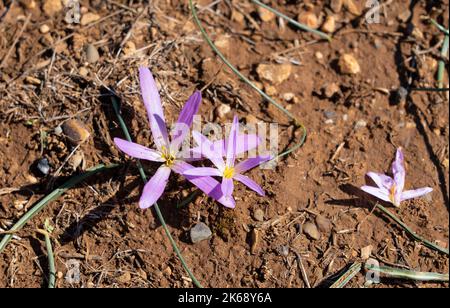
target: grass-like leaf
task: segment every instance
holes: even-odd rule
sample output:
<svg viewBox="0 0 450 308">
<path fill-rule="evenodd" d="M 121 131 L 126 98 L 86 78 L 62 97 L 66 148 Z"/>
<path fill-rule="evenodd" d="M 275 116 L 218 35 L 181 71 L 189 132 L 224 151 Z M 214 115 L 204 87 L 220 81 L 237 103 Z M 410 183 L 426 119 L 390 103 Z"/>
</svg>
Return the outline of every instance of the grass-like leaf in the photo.
<svg viewBox="0 0 450 308">
<path fill-rule="evenodd" d="M 386 266 L 377 266 L 373 264 L 367 264 L 366 262 L 365 269 L 368 270 L 378 272 L 385 275 L 386 277 L 398 279 L 403 279 L 419 281 L 428 282 L 449 282 L 449 274 L 443 274 L 428 272 L 419 272 L 410 270 L 402 269 Z"/>
<path fill-rule="evenodd" d="M 423 243 L 424 245 L 425 246 L 429 248 L 437 251 L 444 254 L 449 255 L 449 250 L 441 247 L 421 237 L 414 232 L 404 223 L 392 213 L 389 211 L 384 207 L 378 203 L 374 205 L 385 214 L 393 220 L 402 228 L 412 237 L 416 240 Z"/>
<path fill-rule="evenodd" d="M 330 288 L 342 288 L 346 286 L 350 280 L 354 277 L 361 271 L 362 267 L 362 263 L 358 262 L 357 262 L 353 264 L 352 264 L 349 269 L 340 276 L 337 281 L 330 286 Z"/>
<path fill-rule="evenodd" d="M 71 177 L 70 179 L 59 187 L 43 198 L 38 202 L 13 225 L 10 230 L 8 230 L 9 233 L 4 235 L 0 243 L 0 253 L 2 253 L 5 248 L 12 238 L 14 233 L 18 231 L 23 228 L 23 226 L 40 212 L 51 202 L 61 196 L 64 192 L 90 177 L 99 173 L 103 171 L 118 167 L 118 164 L 105 165 L 101 164 L 87 170 L 85 173 Z"/>
</svg>

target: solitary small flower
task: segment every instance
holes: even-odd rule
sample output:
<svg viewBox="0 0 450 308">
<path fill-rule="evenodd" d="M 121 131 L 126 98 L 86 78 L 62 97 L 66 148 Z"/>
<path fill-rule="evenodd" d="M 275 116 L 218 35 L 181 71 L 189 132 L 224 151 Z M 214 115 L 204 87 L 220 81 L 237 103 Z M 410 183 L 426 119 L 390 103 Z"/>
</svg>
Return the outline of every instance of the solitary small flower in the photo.
<svg viewBox="0 0 450 308">
<path fill-rule="evenodd" d="M 216 152 L 213 144 L 204 136 L 198 132 L 194 131 L 193 136 L 196 142 L 200 145 L 203 155 L 209 159 L 214 164 L 216 168 L 204 167 L 190 169 L 182 173 L 186 176 L 215 176 L 222 177 L 221 190 L 227 200 L 231 200 L 234 187 L 233 179 L 242 183 L 259 194 L 263 196 L 265 195 L 264 191 L 258 184 L 248 177 L 242 174 L 243 173 L 271 159 L 271 156 L 259 156 L 245 160 L 242 162 L 235 165 L 238 145 L 239 125 L 237 116 L 235 116 L 228 140 L 228 143 L 226 149 L 226 161 L 224 161 L 221 151 Z"/>
<path fill-rule="evenodd" d="M 379 187 L 366 186 L 362 186 L 361 189 L 366 192 L 384 201 L 392 203 L 394 206 L 399 207 L 401 202 L 410 199 L 419 197 L 430 193 L 433 189 L 429 187 L 421 188 L 414 190 L 403 191 L 405 183 L 405 178 L 406 174 L 404 166 L 404 156 L 401 148 L 397 148 L 396 157 L 392 165 L 392 170 L 393 178 L 386 175 L 373 172 L 366 173 L 375 183 Z"/>
<path fill-rule="evenodd" d="M 141 67 L 139 73 L 142 96 L 147 112 L 156 150 L 145 147 L 141 145 L 118 138 L 114 139 L 116 146 L 130 157 L 162 163 L 155 174 L 148 182 L 145 186 L 139 202 L 140 208 L 145 209 L 151 207 L 162 195 L 168 182 L 171 171 L 181 174 L 194 167 L 186 162 L 189 160 L 189 153 L 179 151 L 181 146 L 188 133 L 194 117 L 198 110 L 201 102 L 201 94 L 198 90 L 189 98 L 182 110 L 171 134 L 171 141 L 169 141 L 166 122 L 165 121 L 160 98 L 155 81 L 151 73 L 147 68 Z M 235 207 L 234 200 L 229 200 L 224 197 L 220 189 L 220 183 L 211 177 L 202 177 L 186 176 L 184 177 L 208 195 L 219 202 L 228 207 Z M 248 135 L 244 135 L 240 138 L 249 142 L 244 142 L 241 150 L 245 151 L 257 146 L 259 142 L 258 138 Z M 219 149 L 224 141 L 217 141 L 216 145 Z"/>
</svg>

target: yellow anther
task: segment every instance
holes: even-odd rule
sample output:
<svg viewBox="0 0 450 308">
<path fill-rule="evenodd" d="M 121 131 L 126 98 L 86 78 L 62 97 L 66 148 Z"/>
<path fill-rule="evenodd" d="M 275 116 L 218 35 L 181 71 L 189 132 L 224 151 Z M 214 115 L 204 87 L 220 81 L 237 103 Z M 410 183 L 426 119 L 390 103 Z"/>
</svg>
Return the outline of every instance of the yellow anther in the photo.
<svg viewBox="0 0 450 308">
<path fill-rule="evenodd" d="M 165 165 L 168 167 L 171 167 L 173 164 L 175 160 L 175 155 L 171 152 L 164 146 L 162 146 L 161 149 L 161 156 L 164 161 L 165 161 Z"/>
<path fill-rule="evenodd" d="M 225 167 L 225 169 L 223 173 L 223 177 L 227 179 L 229 179 L 233 178 L 235 170 L 233 169 L 235 168 L 230 167 L 226 166 L 228 167 Z"/>
</svg>

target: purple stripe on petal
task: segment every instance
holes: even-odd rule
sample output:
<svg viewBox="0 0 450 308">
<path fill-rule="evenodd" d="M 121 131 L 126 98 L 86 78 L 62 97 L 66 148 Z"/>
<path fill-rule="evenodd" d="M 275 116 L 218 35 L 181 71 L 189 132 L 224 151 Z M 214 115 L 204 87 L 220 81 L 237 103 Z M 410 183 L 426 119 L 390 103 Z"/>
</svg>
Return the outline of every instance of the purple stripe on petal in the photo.
<svg viewBox="0 0 450 308">
<path fill-rule="evenodd" d="M 402 192 L 401 197 L 401 201 L 402 201 L 415 198 L 420 197 L 429 193 L 433 191 L 433 189 L 429 187 L 423 187 L 425 188 L 420 188 L 415 190 L 411 190 Z"/>
<path fill-rule="evenodd" d="M 231 208 L 235 208 L 235 200 L 232 198 L 226 198 L 222 192 L 221 185 L 218 181 L 211 177 L 207 177 L 187 176 L 186 174 L 185 178 L 201 190 L 206 194 L 220 203 L 226 207 Z M 176 161 L 172 168 L 173 171 L 181 175 L 190 169 L 194 169 L 195 167 L 185 162 L 181 161 Z"/>
<path fill-rule="evenodd" d="M 240 174 L 237 174 L 233 177 L 237 180 L 256 192 L 260 195 L 263 196 L 265 196 L 265 192 L 264 191 L 258 184 L 248 177 L 244 175 Z"/>
<path fill-rule="evenodd" d="M 164 191 L 168 181 L 171 171 L 171 169 L 165 166 L 161 166 L 154 175 L 148 182 L 145 186 L 139 202 L 140 209 L 146 209 L 150 207 L 160 198 Z"/>
<path fill-rule="evenodd" d="M 368 171 L 367 176 L 370 177 L 379 188 L 391 189 L 392 186 L 394 182 L 392 178 L 383 174 L 373 172 L 369 172 Z"/>
<path fill-rule="evenodd" d="M 239 128 L 239 124 L 238 117 L 234 115 L 232 126 L 230 131 L 228 143 L 227 142 L 226 166 L 230 167 L 234 167 L 235 159 L 236 157 L 237 139 Z"/>
<path fill-rule="evenodd" d="M 123 152 L 130 156 L 135 158 L 158 162 L 163 162 L 163 160 L 160 153 L 156 151 L 135 143 L 131 142 L 118 138 L 114 138 L 114 142 L 119 149 Z"/>
<path fill-rule="evenodd" d="M 219 170 L 215 168 L 203 167 L 199 167 L 197 168 L 193 168 L 188 170 L 183 173 L 183 175 L 198 176 L 222 176 L 222 174 Z"/>
<path fill-rule="evenodd" d="M 168 146 L 167 139 L 167 130 L 161 102 L 156 83 L 149 69 L 144 67 L 139 67 L 139 76 L 140 80 L 141 92 L 143 99 L 147 112 L 151 130 L 157 147 L 159 150 L 163 146 Z"/>
<path fill-rule="evenodd" d="M 234 185 L 233 180 L 232 178 L 228 179 L 229 178 L 222 178 L 222 182 L 221 186 L 222 190 L 223 193 L 226 198 L 230 198 L 232 195 L 234 189 Z"/>
<path fill-rule="evenodd" d="M 194 130 L 193 135 L 193 136 L 195 140 L 201 149 L 202 155 L 209 159 L 218 169 L 223 170 L 225 169 L 225 164 L 223 159 L 221 153 L 217 152 L 214 151 L 214 148 L 212 143 L 205 136 L 200 133 Z"/>
<path fill-rule="evenodd" d="M 273 158 L 269 155 L 266 156 L 258 156 L 254 158 L 250 158 L 243 161 L 239 163 L 235 166 L 235 169 L 237 173 L 243 173 Z"/>
<path fill-rule="evenodd" d="M 188 100 L 184 106 L 179 116 L 178 120 L 172 133 L 172 137 L 171 150 L 178 150 L 180 146 L 189 132 L 189 128 L 191 127 L 193 120 L 194 115 L 197 114 L 202 99 L 200 91 L 196 91 Z"/>
<path fill-rule="evenodd" d="M 376 197 L 384 201 L 392 203 L 392 202 L 389 197 L 389 191 L 387 190 L 374 187 L 370 186 L 362 186 L 361 189 L 362 190 L 367 193 Z"/>
</svg>

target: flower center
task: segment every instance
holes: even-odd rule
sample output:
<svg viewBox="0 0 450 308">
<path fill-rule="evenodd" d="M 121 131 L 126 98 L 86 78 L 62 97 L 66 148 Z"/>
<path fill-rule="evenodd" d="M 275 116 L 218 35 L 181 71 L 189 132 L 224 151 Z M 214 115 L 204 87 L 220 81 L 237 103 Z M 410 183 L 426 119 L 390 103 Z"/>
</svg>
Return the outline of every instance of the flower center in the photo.
<svg viewBox="0 0 450 308">
<path fill-rule="evenodd" d="M 395 200 L 396 186 L 397 185 L 393 184 L 390 190 L 390 193 L 389 198 L 391 201 L 391 202 L 395 204 L 396 203 Z"/>
<path fill-rule="evenodd" d="M 235 169 L 231 167 L 226 166 L 228 167 L 225 167 L 225 169 L 223 173 L 223 177 L 227 179 L 229 179 L 233 178 Z"/>
<path fill-rule="evenodd" d="M 168 167 L 171 167 L 173 164 L 175 160 L 175 155 L 171 152 L 165 147 L 163 146 L 161 149 L 161 156 L 164 161 L 165 161 L 165 165 Z"/>
</svg>

